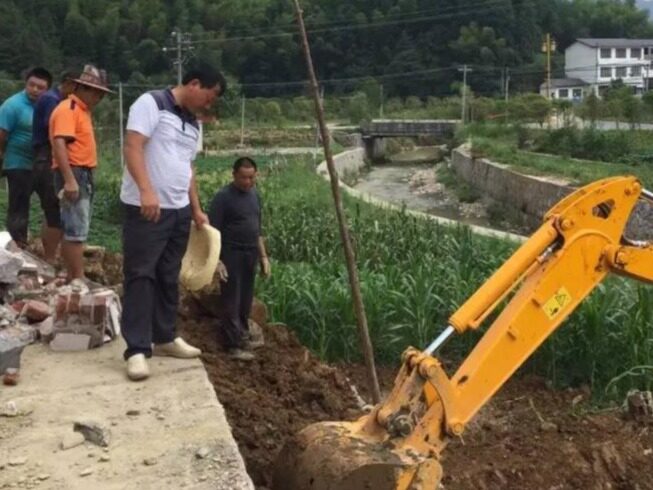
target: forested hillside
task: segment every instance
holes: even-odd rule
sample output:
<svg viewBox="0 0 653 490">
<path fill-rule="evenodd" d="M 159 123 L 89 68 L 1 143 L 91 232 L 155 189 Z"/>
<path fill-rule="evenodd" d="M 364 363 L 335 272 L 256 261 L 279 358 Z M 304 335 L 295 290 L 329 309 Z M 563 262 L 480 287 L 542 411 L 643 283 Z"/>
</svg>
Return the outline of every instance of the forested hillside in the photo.
<svg viewBox="0 0 653 490">
<path fill-rule="evenodd" d="M 653 27 L 646 11 L 640 10 L 633 0 L 303 0 L 303 4 L 319 75 L 336 92 L 351 92 L 369 76 L 383 82 L 387 95 L 444 95 L 455 90 L 455 82 L 460 79 L 459 64 L 472 64 L 471 86 L 478 94 L 491 95 L 499 90 L 503 68 L 509 67 L 514 88 L 531 89 L 542 81 L 541 38 L 548 31 L 557 39 L 559 53 L 577 37 L 653 37 Z M 296 94 L 299 86 L 287 83 L 304 80 L 304 68 L 297 43 L 292 3 L 288 0 L 2 0 L 0 20 L 0 78 L 17 78 L 25 67 L 39 63 L 56 71 L 68 65 L 92 61 L 106 68 L 114 81 L 138 83 L 159 83 L 172 81 L 171 52 L 162 50 L 173 46 L 171 33 L 177 26 L 188 35 L 189 55 L 206 57 L 220 65 L 230 78 L 243 84 L 248 95 L 261 96 Z M 556 66 L 562 66 L 559 54 Z"/>
</svg>

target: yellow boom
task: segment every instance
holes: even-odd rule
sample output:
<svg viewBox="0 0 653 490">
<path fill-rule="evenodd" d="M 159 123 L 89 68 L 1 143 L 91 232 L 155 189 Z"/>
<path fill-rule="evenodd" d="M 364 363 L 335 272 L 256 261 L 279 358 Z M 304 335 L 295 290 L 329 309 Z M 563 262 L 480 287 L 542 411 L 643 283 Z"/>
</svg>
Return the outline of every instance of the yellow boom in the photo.
<svg viewBox="0 0 653 490">
<path fill-rule="evenodd" d="M 576 191 L 554 206 L 545 216 L 543 225 L 450 318 L 449 326 L 424 352 L 410 347 L 403 354 L 403 363 L 391 394 L 370 413 L 353 422 L 329 422 L 310 425 L 288 443 L 278 458 L 274 484 L 275 490 L 433 490 L 443 476 L 439 456 L 452 436 L 460 436 L 471 419 L 526 360 L 556 329 L 610 272 L 653 282 L 653 246 L 647 243 L 633 242 L 624 237 L 624 230 L 634 207 L 641 197 L 653 201 L 653 194 L 643 190 L 635 177 L 614 177 L 595 182 Z M 449 377 L 434 354 L 451 335 L 480 327 L 484 321 L 505 299 L 506 305 L 453 376 Z"/>
</svg>

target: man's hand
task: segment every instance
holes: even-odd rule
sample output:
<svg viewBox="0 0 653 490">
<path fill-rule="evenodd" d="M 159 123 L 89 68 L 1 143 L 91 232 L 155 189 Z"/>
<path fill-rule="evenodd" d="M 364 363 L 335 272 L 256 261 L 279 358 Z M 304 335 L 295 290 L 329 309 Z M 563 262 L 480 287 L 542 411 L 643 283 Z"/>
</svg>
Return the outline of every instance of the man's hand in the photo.
<svg viewBox="0 0 653 490">
<path fill-rule="evenodd" d="M 227 282 L 228 280 L 228 272 L 226 267 L 222 261 L 219 261 L 217 268 L 218 276 L 221 282 Z"/>
<path fill-rule="evenodd" d="M 260 263 L 260 270 L 262 277 L 266 278 L 270 277 L 271 273 L 271 266 L 269 258 L 265 256 L 261 258 Z"/>
<path fill-rule="evenodd" d="M 201 229 L 204 225 L 209 224 L 209 219 L 206 213 L 202 212 L 203 211 L 200 211 L 193 213 L 193 220 L 195 223 L 198 229 Z"/>
<path fill-rule="evenodd" d="M 146 220 L 154 222 L 158 221 L 161 213 L 159 200 L 157 195 L 155 191 L 149 189 L 141 191 L 140 197 L 141 203 L 141 214 Z"/>
<path fill-rule="evenodd" d="M 75 178 L 73 178 L 64 182 L 63 195 L 64 199 L 72 203 L 76 202 L 79 197 L 79 186 Z"/>
</svg>

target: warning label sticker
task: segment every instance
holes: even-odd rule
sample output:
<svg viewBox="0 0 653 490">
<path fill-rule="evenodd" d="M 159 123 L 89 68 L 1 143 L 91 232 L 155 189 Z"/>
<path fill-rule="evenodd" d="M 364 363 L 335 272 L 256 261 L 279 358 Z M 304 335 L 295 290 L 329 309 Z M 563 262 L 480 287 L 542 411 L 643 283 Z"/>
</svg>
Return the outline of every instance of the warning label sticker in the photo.
<svg viewBox="0 0 653 490">
<path fill-rule="evenodd" d="M 572 302 L 572 298 L 568 291 L 563 286 L 543 305 L 543 309 L 548 318 L 552 320 L 568 305 Z"/>
</svg>

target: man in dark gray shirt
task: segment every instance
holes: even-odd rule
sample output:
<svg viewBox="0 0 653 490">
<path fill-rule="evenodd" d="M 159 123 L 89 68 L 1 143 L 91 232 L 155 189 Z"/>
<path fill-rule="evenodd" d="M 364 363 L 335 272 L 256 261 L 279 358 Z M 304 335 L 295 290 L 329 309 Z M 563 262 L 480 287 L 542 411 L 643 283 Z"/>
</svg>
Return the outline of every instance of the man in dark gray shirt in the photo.
<svg viewBox="0 0 653 490">
<path fill-rule="evenodd" d="M 257 263 L 260 263 L 261 274 L 265 277 L 270 276 L 270 266 L 261 232 L 261 205 L 260 198 L 255 188 L 257 169 L 256 163 L 249 157 L 241 157 L 233 164 L 233 182 L 220 190 L 213 199 L 208 213 L 210 224 L 221 232 L 222 245 L 221 254 L 221 265 L 226 268 L 227 280 L 222 286 L 220 298 L 221 324 L 225 345 L 231 357 L 239 360 L 248 361 L 255 359 L 251 349 L 256 346 L 249 338 L 248 320 L 252 304 Z"/>
</svg>

